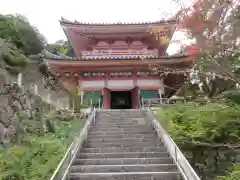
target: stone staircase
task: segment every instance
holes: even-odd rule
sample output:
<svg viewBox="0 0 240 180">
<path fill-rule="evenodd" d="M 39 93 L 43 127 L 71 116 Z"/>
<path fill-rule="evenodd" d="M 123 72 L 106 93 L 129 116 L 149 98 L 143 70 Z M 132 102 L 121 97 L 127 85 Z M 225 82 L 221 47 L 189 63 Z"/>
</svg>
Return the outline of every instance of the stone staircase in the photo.
<svg viewBox="0 0 240 180">
<path fill-rule="evenodd" d="M 175 180 L 179 179 L 179 174 L 178 169 L 161 141 L 157 136 L 150 124 L 144 117 L 141 111 L 131 111 L 124 110 L 120 111 L 116 111 L 98 112 L 96 119 L 96 123 L 92 125 L 89 131 L 87 140 L 78 153 L 70 169 L 70 180 L 105 180 L 107 179 L 116 180 Z"/>
</svg>

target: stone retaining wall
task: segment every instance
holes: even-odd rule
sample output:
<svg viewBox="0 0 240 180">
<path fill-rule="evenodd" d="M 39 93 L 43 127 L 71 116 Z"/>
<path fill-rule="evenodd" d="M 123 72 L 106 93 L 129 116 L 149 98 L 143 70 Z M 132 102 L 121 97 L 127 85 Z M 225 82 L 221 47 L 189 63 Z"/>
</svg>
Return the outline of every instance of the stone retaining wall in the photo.
<svg viewBox="0 0 240 180">
<path fill-rule="evenodd" d="M 48 111 L 52 109 L 59 109 L 63 108 L 68 109 L 69 105 L 68 95 L 64 91 L 59 89 L 56 91 L 54 91 L 45 86 L 44 77 L 40 75 L 40 74 L 37 70 L 31 73 L 29 72 L 17 77 L 11 76 L 5 71 L 3 69 L 0 73 L 0 146 L 6 146 L 10 142 L 11 136 L 15 136 L 16 122 L 17 122 L 16 117 L 17 113 L 26 112 L 31 119 L 33 110 L 37 105 L 41 104 L 41 107 L 44 112 L 43 113 Z"/>
</svg>

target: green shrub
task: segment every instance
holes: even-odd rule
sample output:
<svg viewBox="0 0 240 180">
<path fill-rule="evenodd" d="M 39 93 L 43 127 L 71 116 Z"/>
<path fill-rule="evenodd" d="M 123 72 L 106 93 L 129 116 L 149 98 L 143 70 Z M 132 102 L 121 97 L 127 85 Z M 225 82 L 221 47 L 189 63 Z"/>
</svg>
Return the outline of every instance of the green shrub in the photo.
<svg viewBox="0 0 240 180">
<path fill-rule="evenodd" d="M 204 180 L 209 180 L 216 179 L 217 176 L 222 176 L 219 180 L 234 180 L 240 179 L 239 174 L 239 170 L 232 171 L 232 167 L 237 157 L 239 150 L 235 147 L 239 147 L 240 123 L 240 112 L 238 106 L 231 107 L 215 103 L 210 103 L 203 105 L 192 103 L 188 103 L 186 104 L 176 104 L 168 107 L 157 112 L 157 116 L 161 123 L 167 130 L 177 144 L 189 160 L 193 167 L 202 178 Z M 228 175 L 230 176 L 224 176 L 227 172 L 233 172 Z"/>
<path fill-rule="evenodd" d="M 232 172 L 225 176 L 218 177 L 218 180 L 239 180 L 240 178 L 240 164 L 236 164 L 234 167 Z"/>
<path fill-rule="evenodd" d="M 0 149 L 0 180 L 45 180 L 50 178 L 67 149 L 69 145 L 73 139 L 76 133 L 83 125 L 82 121 L 73 117 L 72 115 L 64 113 L 63 114 L 62 118 L 55 113 L 51 113 L 45 117 L 49 124 L 45 126 L 52 126 L 51 129 L 47 128 L 47 132 L 42 136 L 40 136 L 39 129 L 39 122 L 32 120 L 25 120 L 25 127 L 27 123 L 27 134 L 24 135 L 24 138 L 21 146 L 14 146 L 9 149 Z"/>
<path fill-rule="evenodd" d="M 224 106 L 220 104 L 210 103 L 206 105 L 200 105 L 192 103 L 189 103 L 185 105 L 173 105 L 169 107 L 158 112 L 157 115 L 163 124 L 168 130 L 168 131 L 172 136 L 175 141 L 180 145 L 186 145 L 186 142 L 192 142 L 215 143 L 231 143 L 233 144 L 238 142 L 238 137 L 240 133 L 240 120 L 239 122 L 240 111 L 236 110 L 235 108 Z"/>
<path fill-rule="evenodd" d="M 24 142 L 23 146 L 15 146 L 8 150 L 2 150 L 0 157 L 0 172 L 1 176 L 0 176 L 3 180 L 20 179 L 24 180 L 26 179 L 35 180 L 48 179 L 56 167 L 56 166 L 64 153 L 66 149 L 66 145 L 64 144 L 53 136 L 49 135 L 43 137 L 29 136 Z"/>
</svg>

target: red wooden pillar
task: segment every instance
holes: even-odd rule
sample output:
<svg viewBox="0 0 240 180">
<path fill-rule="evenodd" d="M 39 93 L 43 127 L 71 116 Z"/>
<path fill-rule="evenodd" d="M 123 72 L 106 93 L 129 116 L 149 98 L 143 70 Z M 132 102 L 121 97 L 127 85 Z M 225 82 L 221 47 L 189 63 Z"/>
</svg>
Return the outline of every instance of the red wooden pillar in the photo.
<svg viewBox="0 0 240 180">
<path fill-rule="evenodd" d="M 131 90 L 132 102 L 132 109 L 139 109 L 139 89 L 140 88 L 136 87 Z"/>
<path fill-rule="evenodd" d="M 103 91 L 103 97 L 104 109 L 110 109 L 111 108 L 110 97 L 110 90 L 106 88 L 104 88 Z"/>
</svg>

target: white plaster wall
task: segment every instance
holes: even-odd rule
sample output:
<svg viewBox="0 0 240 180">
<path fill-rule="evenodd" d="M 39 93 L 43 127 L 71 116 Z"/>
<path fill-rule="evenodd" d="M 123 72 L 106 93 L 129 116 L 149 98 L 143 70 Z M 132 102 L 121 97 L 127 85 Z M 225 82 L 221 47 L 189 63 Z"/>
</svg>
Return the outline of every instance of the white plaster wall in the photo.
<svg viewBox="0 0 240 180">
<path fill-rule="evenodd" d="M 162 81 L 159 79 L 151 79 L 153 80 L 149 79 L 143 79 L 141 80 L 137 80 L 137 84 L 139 87 L 144 86 L 157 86 L 162 84 Z"/>
<path fill-rule="evenodd" d="M 96 80 L 88 81 L 84 80 L 86 81 L 82 81 L 82 87 L 85 88 L 104 88 L 104 83 L 105 85 L 104 80 Z"/>
<path fill-rule="evenodd" d="M 134 86 L 134 81 L 132 80 L 108 80 L 108 87 L 111 88 L 111 87 L 114 88 L 122 88 L 129 87 L 133 88 Z"/>
</svg>

